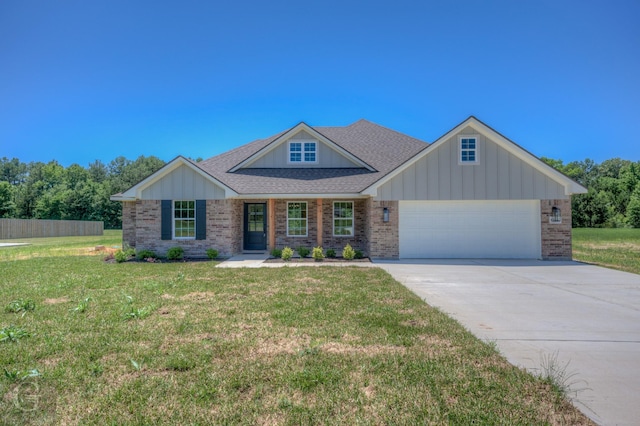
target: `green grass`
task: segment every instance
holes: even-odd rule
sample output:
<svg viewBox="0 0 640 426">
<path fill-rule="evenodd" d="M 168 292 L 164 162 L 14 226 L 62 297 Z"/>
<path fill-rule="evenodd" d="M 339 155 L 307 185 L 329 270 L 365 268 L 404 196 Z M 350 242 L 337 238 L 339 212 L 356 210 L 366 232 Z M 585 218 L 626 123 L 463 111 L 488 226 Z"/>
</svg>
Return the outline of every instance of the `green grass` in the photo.
<svg viewBox="0 0 640 426">
<path fill-rule="evenodd" d="M 605 228 L 577 228 L 572 230 L 573 248 L 573 259 L 621 270 L 640 274 L 640 229 L 624 228 L 607 229 Z"/>
<path fill-rule="evenodd" d="M 104 237 L 36 242 L 33 246 L 0 249 L 0 304 L 5 306 L 15 300 L 33 300 L 36 309 L 18 312 L 0 311 L 0 328 L 8 327 L 28 333 L 13 341 L 0 342 L 0 354 L 5 374 L 0 379 L 0 418 L 6 423 L 123 424 L 589 424 L 588 420 L 564 399 L 562 392 L 547 380 L 534 377 L 508 364 L 491 345 L 479 341 L 453 320 L 429 306 L 378 268 L 297 267 L 250 269 L 216 269 L 216 262 L 172 263 L 106 263 L 88 249 L 97 245 L 116 246 L 117 234 Z M 26 380 L 37 384 L 39 410 L 21 411 L 9 402 Z"/>
</svg>

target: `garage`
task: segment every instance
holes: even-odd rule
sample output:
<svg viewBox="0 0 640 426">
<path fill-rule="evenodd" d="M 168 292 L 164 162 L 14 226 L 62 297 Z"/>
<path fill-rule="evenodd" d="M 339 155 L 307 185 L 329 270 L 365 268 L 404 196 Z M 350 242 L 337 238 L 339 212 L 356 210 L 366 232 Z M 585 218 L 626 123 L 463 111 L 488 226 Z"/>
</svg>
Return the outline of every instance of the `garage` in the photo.
<svg viewBox="0 0 640 426">
<path fill-rule="evenodd" d="M 399 253 L 401 258 L 541 258 L 540 207 L 540 200 L 483 200 L 481 201 L 399 201 Z"/>
</svg>

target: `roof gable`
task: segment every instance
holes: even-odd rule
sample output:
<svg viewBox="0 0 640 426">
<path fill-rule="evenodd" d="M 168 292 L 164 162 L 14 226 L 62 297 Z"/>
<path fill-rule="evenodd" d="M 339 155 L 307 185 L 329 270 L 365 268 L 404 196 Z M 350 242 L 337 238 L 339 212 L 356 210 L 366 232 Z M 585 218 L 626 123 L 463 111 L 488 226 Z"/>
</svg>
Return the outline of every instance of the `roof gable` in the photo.
<svg viewBox="0 0 640 426">
<path fill-rule="evenodd" d="M 375 171 L 374 168 L 313 128 L 309 126 L 306 123 L 302 122 L 281 134 L 233 167 L 227 172 L 234 173 L 241 169 L 254 167 L 265 167 L 260 160 L 265 158 L 269 154 L 291 141 L 300 140 L 317 140 L 323 146 L 336 153 L 342 158 L 346 160 L 341 162 L 344 167 L 357 168 L 357 167 L 364 168 L 370 171 Z M 288 164 L 288 167 L 309 167 L 306 164 L 294 165 Z M 286 156 L 278 160 L 287 162 Z M 281 165 L 278 168 L 285 166 Z"/>
<path fill-rule="evenodd" d="M 364 190 L 363 194 L 376 196 L 379 188 L 386 183 L 406 170 L 418 161 L 434 152 L 453 137 L 461 133 L 466 129 L 471 129 L 475 132 L 484 136 L 500 147 L 525 163 L 534 169 L 558 183 L 564 187 L 565 196 L 576 193 L 585 193 L 587 189 L 545 163 L 529 152 L 504 136 L 494 130 L 473 116 L 471 116 L 439 138 L 426 149 L 397 168 L 393 171 Z"/>
<path fill-rule="evenodd" d="M 114 201 L 131 201 L 142 198 L 143 191 L 151 187 L 162 179 L 181 167 L 186 167 L 209 182 L 221 188 L 224 192 L 224 197 L 229 197 L 237 195 L 235 191 L 223 183 L 218 180 L 189 160 L 179 155 L 157 171 L 122 193 L 113 195 L 110 199 Z"/>
</svg>

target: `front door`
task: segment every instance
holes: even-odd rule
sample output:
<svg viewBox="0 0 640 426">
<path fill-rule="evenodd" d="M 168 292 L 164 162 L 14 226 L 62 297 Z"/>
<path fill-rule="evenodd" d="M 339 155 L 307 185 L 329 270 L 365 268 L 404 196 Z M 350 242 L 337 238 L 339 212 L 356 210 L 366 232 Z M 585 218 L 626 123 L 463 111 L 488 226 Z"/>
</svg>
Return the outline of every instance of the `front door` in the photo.
<svg viewBox="0 0 640 426">
<path fill-rule="evenodd" d="M 266 203 L 246 203 L 244 209 L 244 250 L 266 250 Z"/>
</svg>

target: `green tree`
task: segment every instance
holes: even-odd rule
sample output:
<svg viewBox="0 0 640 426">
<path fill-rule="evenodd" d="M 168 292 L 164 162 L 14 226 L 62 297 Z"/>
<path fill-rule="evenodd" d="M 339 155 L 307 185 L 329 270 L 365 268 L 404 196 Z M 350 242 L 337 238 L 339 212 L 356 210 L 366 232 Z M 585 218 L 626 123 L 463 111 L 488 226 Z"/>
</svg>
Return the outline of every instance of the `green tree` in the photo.
<svg viewBox="0 0 640 426">
<path fill-rule="evenodd" d="M 0 181 L 0 218 L 7 218 L 14 217 L 15 213 L 14 193 L 15 191 L 14 187 L 8 182 L 4 181 Z"/>
<path fill-rule="evenodd" d="M 630 225 L 635 228 L 640 228 L 640 186 L 637 186 L 630 198 L 630 201 L 627 208 L 627 220 Z"/>
</svg>

